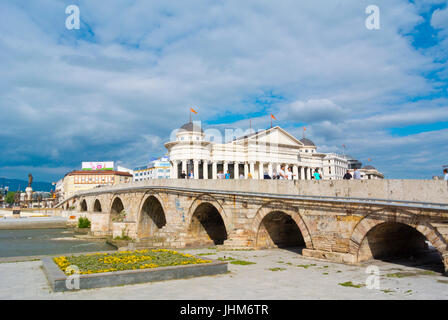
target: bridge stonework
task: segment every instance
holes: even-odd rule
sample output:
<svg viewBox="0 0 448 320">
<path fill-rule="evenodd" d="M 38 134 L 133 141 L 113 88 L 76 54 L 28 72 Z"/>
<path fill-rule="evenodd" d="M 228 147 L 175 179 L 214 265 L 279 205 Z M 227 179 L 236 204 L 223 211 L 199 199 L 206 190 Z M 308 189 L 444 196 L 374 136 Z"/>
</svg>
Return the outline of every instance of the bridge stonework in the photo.
<svg viewBox="0 0 448 320">
<path fill-rule="evenodd" d="M 65 209 L 73 206 L 91 219 L 91 231 L 92 235 L 119 237 L 125 235 L 136 240 L 134 245 L 142 247 L 178 247 L 220 245 L 232 248 L 268 248 L 284 246 L 296 246 L 304 248 L 301 253 L 305 256 L 347 263 L 355 263 L 387 255 L 412 254 L 427 249 L 426 239 L 438 251 L 448 272 L 448 185 L 445 181 L 401 180 L 354 181 L 320 181 L 206 180 L 179 180 L 170 179 L 148 181 L 117 186 L 100 188 L 77 194 L 58 205 Z"/>
</svg>

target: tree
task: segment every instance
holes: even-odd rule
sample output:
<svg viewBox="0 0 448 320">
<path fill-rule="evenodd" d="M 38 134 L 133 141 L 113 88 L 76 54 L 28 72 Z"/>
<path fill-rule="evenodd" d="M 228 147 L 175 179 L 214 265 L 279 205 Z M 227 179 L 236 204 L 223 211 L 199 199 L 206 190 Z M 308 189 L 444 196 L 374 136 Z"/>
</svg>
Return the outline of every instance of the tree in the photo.
<svg viewBox="0 0 448 320">
<path fill-rule="evenodd" d="M 14 202 L 14 200 L 15 192 L 9 191 L 11 192 L 8 192 L 5 198 L 5 202 L 9 204 L 13 204 Z"/>
</svg>

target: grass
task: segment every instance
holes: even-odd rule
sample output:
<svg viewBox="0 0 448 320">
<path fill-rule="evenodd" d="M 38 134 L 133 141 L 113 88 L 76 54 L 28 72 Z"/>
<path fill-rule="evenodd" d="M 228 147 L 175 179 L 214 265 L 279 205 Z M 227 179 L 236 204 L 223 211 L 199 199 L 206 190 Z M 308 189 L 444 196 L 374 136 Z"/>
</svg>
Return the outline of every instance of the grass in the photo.
<svg viewBox="0 0 448 320">
<path fill-rule="evenodd" d="M 386 277 L 393 278 L 402 278 L 406 277 L 415 276 L 416 274 L 417 273 L 409 272 L 398 272 L 394 273 L 386 274 Z"/>
<path fill-rule="evenodd" d="M 326 272 L 324 273 L 322 274 L 324 275 L 328 275 L 330 273 Z"/>
<path fill-rule="evenodd" d="M 448 280 L 437 280 L 438 283 L 448 284 Z"/>
<path fill-rule="evenodd" d="M 254 262 L 246 261 L 242 260 L 234 260 L 230 262 L 231 264 L 238 265 L 246 265 L 257 264 Z"/>
<path fill-rule="evenodd" d="M 215 255 L 218 253 L 212 252 L 207 252 L 209 253 L 205 253 L 195 254 L 198 256 L 204 256 L 211 255 Z"/>
<path fill-rule="evenodd" d="M 348 287 L 359 288 L 363 287 L 365 285 L 361 284 L 354 284 L 350 281 L 346 281 L 348 282 L 339 283 L 340 286 Z"/>
<path fill-rule="evenodd" d="M 311 266 L 316 266 L 316 264 L 309 264 L 307 265 L 297 265 L 297 267 L 301 267 L 306 269 L 310 267 Z"/>
<path fill-rule="evenodd" d="M 383 291 L 381 292 L 387 293 L 391 293 L 396 292 L 394 290 L 386 289 L 380 291 Z"/>
<path fill-rule="evenodd" d="M 398 272 L 394 273 L 386 274 L 386 277 L 393 278 L 400 278 L 416 276 L 421 275 L 437 275 L 437 273 L 433 271 L 429 270 L 423 270 L 425 271 L 409 272 Z"/>
<path fill-rule="evenodd" d="M 286 268 L 282 268 L 276 267 L 278 268 L 269 268 L 270 271 L 281 271 L 286 270 Z"/>
<path fill-rule="evenodd" d="M 226 257 L 228 258 L 225 257 L 221 257 L 217 259 L 220 261 L 230 261 L 235 260 L 235 259 L 231 257 Z"/>
</svg>

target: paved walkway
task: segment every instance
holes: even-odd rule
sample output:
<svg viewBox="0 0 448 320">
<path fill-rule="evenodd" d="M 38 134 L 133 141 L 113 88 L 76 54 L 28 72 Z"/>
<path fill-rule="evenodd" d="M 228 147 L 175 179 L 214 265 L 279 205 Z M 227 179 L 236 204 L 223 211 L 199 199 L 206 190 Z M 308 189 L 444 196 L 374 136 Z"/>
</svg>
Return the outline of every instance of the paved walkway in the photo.
<svg viewBox="0 0 448 320">
<path fill-rule="evenodd" d="M 210 253 L 209 258 L 228 257 L 256 263 L 251 265 L 239 265 L 229 264 L 230 273 L 224 275 L 212 276 L 183 280 L 176 280 L 98 289 L 83 290 L 75 292 L 56 293 L 52 292 L 42 270 L 40 261 L 35 261 L 0 264 L 0 299 L 172 299 L 191 299 L 195 300 L 212 299 L 409 299 L 448 299 L 448 278 L 435 273 L 425 272 L 424 270 L 376 261 L 381 273 L 379 290 L 339 285 L 342 283 L 365 284 L 367 276 L 365 266 L 350 266 L 302 258 L 296 253 L 285 250 L 237 251 L 218 251 L 214 248 L 197 250 L 182 250 L 193 254 Z"/>
</svg>

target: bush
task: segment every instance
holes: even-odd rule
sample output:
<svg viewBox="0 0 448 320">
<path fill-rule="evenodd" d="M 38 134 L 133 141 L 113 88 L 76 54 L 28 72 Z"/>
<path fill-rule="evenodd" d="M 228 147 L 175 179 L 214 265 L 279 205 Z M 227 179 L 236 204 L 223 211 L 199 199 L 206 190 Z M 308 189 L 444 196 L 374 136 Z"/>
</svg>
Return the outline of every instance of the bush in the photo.
<svg viewBox="0 0 448 320">
<path fill-rule="evenodd" d="M 13 204 L 14 202 L 14 200 L 15 192 L 10 191 L 10 193 L 9 191 L 5 197 L 5 202 L 9 204 Z"/>
<path fill-rule="evenodd" d="M 79 217 L 78 222 L 78 228 L 90 228 L 91 224 L 90 220 L 88 218 L 84 217 Z"/>
</svg>

